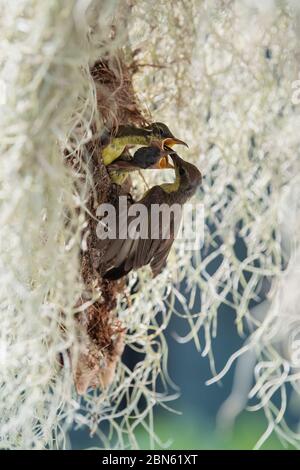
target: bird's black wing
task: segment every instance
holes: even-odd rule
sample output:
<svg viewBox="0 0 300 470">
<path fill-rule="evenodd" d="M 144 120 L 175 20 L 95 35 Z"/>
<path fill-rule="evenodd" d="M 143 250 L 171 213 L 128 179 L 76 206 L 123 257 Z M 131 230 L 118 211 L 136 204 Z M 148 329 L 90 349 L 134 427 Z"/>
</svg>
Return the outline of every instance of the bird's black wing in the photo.
<svg viewBox="0 0 300 470">
<path fill-rule="evenodd" d="M 134 239 L 131 238 L 123 239 L 110 240 L 108 248 L 103 258 L 102 263 L 104 269 L 104 273 L 103 277 L 109 279 L 118 279 L 130 272 L 150 263 L 154 277 L 161 271 L 165 264 L 166 260 L 174 239 L 172 232 L 169 239 L 152 239 L 150 224 L 151 204 L 161 204 L 165 202 L 166 194 L 159 186 L 155 186 L 138 202 L 148 208 L 145 214 L 142 218 L 141 225 L 148 224 L 148 238 L 144 239 L 140 238 Z M 134 217 L 128 217 L 128 226 L 134 219 Z M 118 220 L 122 223 L 121 219 Z"/>
</svg>

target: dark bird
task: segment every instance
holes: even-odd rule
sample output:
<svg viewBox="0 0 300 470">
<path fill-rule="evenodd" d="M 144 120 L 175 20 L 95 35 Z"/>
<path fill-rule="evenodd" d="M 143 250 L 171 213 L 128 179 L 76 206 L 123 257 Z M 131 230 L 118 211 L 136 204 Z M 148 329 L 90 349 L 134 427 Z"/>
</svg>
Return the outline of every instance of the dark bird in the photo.
<svg viewBox="0 0 300 470">
<path fill-rule="evenodd" d="M 139 145 L 144 146 L 148 146 L 157 143 L 162 150 L 165 145 L 171 147 L 176 144 L 181 144 L 187 146 L 185 142 L 175 137 L 166 125 L 160 122 L 156 122 L 144 128 L 139 128 L 132 125 L 123 125 L 119 126 L 116 136 L 111 139 L 108 143 L 104 142 L 105 146 L 102 151 L 102 155 L 104 163 L 106 166 L 110 164 L 120 156 L 126 148 Z"/>
<path fill-rule="evenodd" d="M 175 169 L 176 177 L 174 182 L 155 186 L 150 189 L 137 204 L 143 205 L 145 209 L 141 214 L 139 224 L 142 231 L 146 226 L 146 237 L 131 237 L 108 240 L 108 247 L 102 260 L 102 274 L 105 279 L 116 280 L 124 276 L 132 270 L 136 270 L 143 266 L 150 264 L 154 278 L 162 270 L 166 263 L 166 260 L 175 238 L 180 224 L 180 220 L 176 220 L 174 213 L 170 210 L 170 217 L 162 218 L 162 223 L 160 223 L 160 217 L 155 216 L 155 211 L 150 210 L 154 204 L 161 206 L 163 204 L 170 208 L 173 204 L 177 204 L 181 209 L 184 204 L 195 192 L 198 187 L 201 183 L 201 173 L 195 166 L 183 160 L 174 151 L 170 155 L 173 161 Z M 127 214 L 127 227 L 129 227 L 135 218 Z M 124 223 L 123 216 L 118 213 L 119 226 Z M 152 233 L 158 233 L 158 237 L 153 238 Z M 179 218 L 180 219 L 182 215 L 180 211 Z"/>
</svg>

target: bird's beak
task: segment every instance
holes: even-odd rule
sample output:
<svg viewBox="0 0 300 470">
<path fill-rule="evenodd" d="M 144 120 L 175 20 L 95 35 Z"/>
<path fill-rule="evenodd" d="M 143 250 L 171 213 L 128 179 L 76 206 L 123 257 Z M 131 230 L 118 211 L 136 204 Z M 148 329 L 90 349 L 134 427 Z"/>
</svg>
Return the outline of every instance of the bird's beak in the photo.
<svg viewBox="0 0 300 470">
<path fill-rule="evenodd" d="M 164 156 L 151 168 L 156 169 L 174 169 L 174 168 L 173 164 L 169 163 L 168 156 Z"/>
<path fill-rule="evenodd" d="M 181 140 L 174 137 L 170 137 L 172 138 L 168 138 L 164 139 L 163 143 L 163 147 L 164 146 L 172 147 L 177 144 L 179 145 L 183 145 L 187 147 L 188 147 L 188 144 Z"/>
</svg>

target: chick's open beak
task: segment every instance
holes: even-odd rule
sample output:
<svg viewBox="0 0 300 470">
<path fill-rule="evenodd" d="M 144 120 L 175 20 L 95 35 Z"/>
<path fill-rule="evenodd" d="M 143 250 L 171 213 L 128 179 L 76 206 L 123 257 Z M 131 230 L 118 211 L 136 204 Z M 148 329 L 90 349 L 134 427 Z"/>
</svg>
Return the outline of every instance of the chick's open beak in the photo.
<svg viewBox="0 0 300 470">
<path fill-rule="evenodd" d="M 170 163 L 168 159 L 168 156 L 164 156 L 151 168 L 156 169 L 174 169 L 174 168 L 173 164 Z"/>
<path fill-rule="evenodd" d="M 186 146 L 187 148 L 188 146 L 188 144 L 181 140 L 174 137 L 170 138 L 168 138 L 164 139 L 163 143 L 163 147 L 164 146 L 172 147 L 177 144 Z"/>
</svg>

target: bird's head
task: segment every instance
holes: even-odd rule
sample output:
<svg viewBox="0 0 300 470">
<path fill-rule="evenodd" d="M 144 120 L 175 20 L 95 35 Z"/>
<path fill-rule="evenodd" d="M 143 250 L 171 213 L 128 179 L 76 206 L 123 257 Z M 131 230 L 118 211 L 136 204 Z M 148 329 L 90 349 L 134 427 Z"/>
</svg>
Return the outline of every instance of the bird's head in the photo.
<svg viewBox="0 0 300 470">
<path fill-rule="evenodd" d="M 176 152 L 172 151 L 170 155 L 174 164 L 176 175 L 176 179 L 179 183 L 179 190 L 185 195 L 187 199 L 191 197 L 196 191 L 202 181 L 202 177 L 201 173 L 196 166 L 180 158 Z"/>
<path fill-rule="evenodd" d="M 150 131 L 153 139 L 158 141 L 162 144 L 162 149 L 165 146 L 172 147 L 176 144 L 180 144 L 185 146 L 188 147 L 188 145 L 183 141 L 175 137 L 170 130 L 164 123 L 160 122 L 154 122 L 154 123 L 147 127 L 147 131 Z"/>
</svg>

